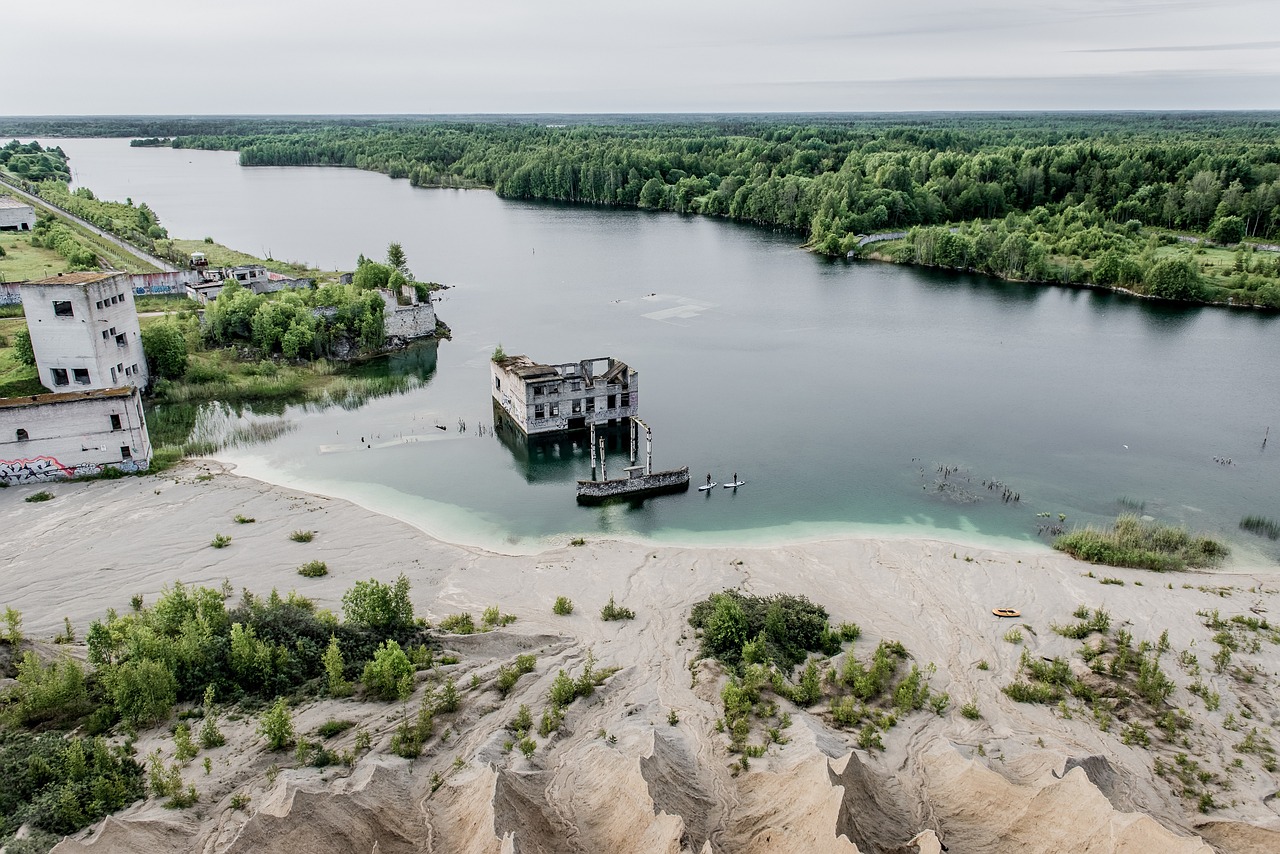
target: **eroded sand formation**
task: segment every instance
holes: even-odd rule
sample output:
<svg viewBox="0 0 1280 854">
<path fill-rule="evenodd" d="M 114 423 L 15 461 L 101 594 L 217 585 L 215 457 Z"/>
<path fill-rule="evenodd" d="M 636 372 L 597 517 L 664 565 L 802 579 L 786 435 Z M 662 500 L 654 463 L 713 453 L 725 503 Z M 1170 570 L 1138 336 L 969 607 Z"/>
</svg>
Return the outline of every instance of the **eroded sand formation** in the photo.
<svg viewBox="0 0 1280 854">
<path fill-rule="evenodd" d="M 299 591 L 331 609 L 355 579 L 409 575 L 417 612 L 431 620 L 496 604 L 519 621 L 490 633 L 441 638 L 459 662 L 419 673 L 418 689 L 404 706 L 354 699 L 316 701 L 294 709 L 297 732 L 308 734 L 333 717 L 359 725 L 325 743 L 334 750 L 352 749 L 359 727 L 372 734 L 372 748 L 351 767 L 299 768 L 292 754 L 267 752 L 250 717 L 223 720 L 228 745 L 205 752 L 183 772 L 201 800 L 184 811 L 145 801 L 60 844 L 57 852 L 493 852 L 938 852 L 1232 852 L 1280 852 L 1277 779 L 1262 754 L 1237 751 L 1246 724 L 1278 744 L 1280 647 L 1267 638 L 1234 658 L 1251 681 L 1207 670 L 1197 678 L 1222 697 L 1214 712 L 1187 690 L 1193 679 L 1176 658 L 1191 649 L 1207 664 L 1215 633 L 1196 612 L 1218 608 L 1223 615 L 1280 613 L 1280 572 L 1273 568 L 1164 576 L 1108 569 L 1127 585 L 1101 585 L 1086 566 L 1037 548 L 1005 552 L 936 541 L 856 539 L 769 548 L 678 548 L 608 541 L 514 557 L 443 544 L 404 524 L 335 500 L 296 493 L 219 472 L 202 482 L 186 467 L 168 480 L 139 479 L 52 488 L 57 498 L 42 505 L 24 504 L 22 488 L 0 493 L 0 547 L 13 559 L 0 584 L 0 602 L 23 610 L 29 636 L 53 635 L 68 615 L 83 634 L 89 620 L 140 592 L 150 601 L 170 582 Z M 697 641 L 686 620 L 692 604 L 726 587 L 803 594 L 864 631 L 852 649 L 866 655 L 881 638 L 900 641 L 920 665 L 935 664 L 929 685 L 953 698 L 946 712 L 916 711 L 883 735 L 884 751 L 857 749 L 857 734 L 835 728 L 822 702 L 807 710 L 779 700 L 792 719 L 785 738 L 743 770 L 717 726 L 724 675 L 716 663 L 696 662 Z M 1193 718 L 1180 743 L 1124 744 L 1118 724 L 1105 733 L 1086 713 L 1012 701 L 999 690 L 1015 678 L 1024 646 L 1037 657 L 1073 657 L 1081 645 L 1051 632 L 1079 606 L 1101 607 L 1138 642 L 1169 633 L 1164 668 L 1178 686 L 1169 701 Z M 580 673 L 589 653 L 614 675 L 567 709 L 563 728 L 525 758 L 506 726 L 524 703 L 538 720 L 557 672 Z M 432 684 L 450 675 L 461 689 L 461 709 L 438 717 L 422 757 L 411 762 L 389 753 L 391 733 Z M 1172 763 L 1184 751 L 1223 781 L 1206 813 L 1155 765 Z M 498 667 L 531 652 L 538 663 L 505 697 L 492 686 Z M 990 608 L 1016 603 L 1028 628 L 1023 644 L 1009 643 Z M 255 517 L 225 550 L 208 549 L 206 543 L 238 512 Z M 167 727 L 140 734 L 138 754 L 174 749 Z M 610 595 L 637 613 L 634 621 L 602 622 L 597 612 Z M 329 563 L 330 576 L 313 580 L 296 576 L 297 564 L 312 557 Z M 320 532 L 309 547 L 288 542 L 286 533 L 301 526 Z M 569 595 L 578 607 L 568 618 L 550 613 L 558 595 Z M 69 532 L 114 526 L 111 538 L 87 539 Z M 971 699 L 982 712 L 974 721 L 956 711 Z"/>
</svg>

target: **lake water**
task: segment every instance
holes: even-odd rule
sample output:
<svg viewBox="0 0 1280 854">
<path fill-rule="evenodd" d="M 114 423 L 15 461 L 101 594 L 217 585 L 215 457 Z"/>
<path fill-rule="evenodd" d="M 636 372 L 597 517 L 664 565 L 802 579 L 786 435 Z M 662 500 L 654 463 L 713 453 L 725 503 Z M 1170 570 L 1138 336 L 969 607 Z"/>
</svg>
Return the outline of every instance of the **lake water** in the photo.
<svg viewBox="0 0 1280 854">
<path fill-rule="evenodd" d="M 420 388 L 348 411 L 289 409 L 294 429 L 276 441 L 220 453 L 249 475 L 359 501 L 452 540 L 515 550 L 600 532 L 671 542 L 759 543 L 864 531 L 1034 544 L 1045 522 L 1104 523 L 1127 507 L 1226 538 L 1243 564 L 1275 565 L 1280 547 L 1237 530 L 1242 515 L 1280 516 L 1280 316 L 1255 312 L 1173 307 L 1093 291 L 1022 285 L 867 262 L 831 262 L 801 251 L 796 237 L 699 217 L 503 201 L 488 191 L 427 190 L 371 173 L 327 168 L 240 168 L 235 153 L 129 148 L 125 140 L 63 140 L 76 180 L 104 197 L 148 202 L 175 237 L 211 237 L 243 251 L 351 270 L 359 253 L 380 258 L 391 240 L 402 244 L 417 278 L 449 284 L 437 306 L 454 339 L 395 357 L 391 369 L 426 377 Z M 581 451 L 512 449 L 486 428 L 493 426 L 487 361 L 497 345 L 552 363 L 612 354 L 640 372 L 642 415 L 653 428 L 655 469 L 689 464 L 696 486 L 708 472 L 723 483 L 735 470 L 748 485 L 591 509 L 576 506 L 573 481 L 590 473 Z M 982 484 L 994 480 L 1021 494 L 1013 504 Z M 939 491 L 937 466 L 960 468 Z"/>
</svg>

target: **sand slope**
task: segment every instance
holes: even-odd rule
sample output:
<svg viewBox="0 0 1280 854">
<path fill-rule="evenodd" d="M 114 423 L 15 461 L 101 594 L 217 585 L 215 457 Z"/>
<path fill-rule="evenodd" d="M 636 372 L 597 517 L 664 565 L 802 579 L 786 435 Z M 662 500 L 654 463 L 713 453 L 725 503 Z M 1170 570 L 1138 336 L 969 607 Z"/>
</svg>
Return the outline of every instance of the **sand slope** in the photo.
<svg viewBox="0 0 1280 854">
<path fill-rule="evenodd" d="M 463 690 L 460 712 L 440 717 L 423 757 L 409 763 L 386 750 L 401 707 L 352 699 L 316 702 L 294 710 L 300 731 L 309 732 L 331 716 L 356 720 L 372 733 L 374 749 L 350 768 L 297 768 L 291 753 L 266 753 L 249 719 L 225 727 L 230 744 L 211 753 L 214 772 L 206 777 L 194 762 L 183 776 L 202 793 L 198 806 L 181 812 L 142 802 L 58 847 L 57 851 L 321 852 L 899 852 L 1022 852 L 1271 851 L 1280 828 L 1274 795 L 1280 781 L 1256 754 L 1237 751 L 1246 722 L 1277 743 L 1279 646 L 1265 639 L 1232 659 L 1254 682 L 1205 669 L 1200 678 L 1222 698 L 1215 712 L 1186 690 L 1192 677 L 1175 663 L 1181 651 L 1195 651 L 1207 665 L 1215 633 L 1196 612 L 1219 609 L 1223 615 L 1280 613 L 1280 575 L 1222 573 L 1163 576 L 1107 569 L 1126 585 L 1102 585 L 1086 566 L 1042 549 L 1003 553 L 936 541 L 856 539 L 766 548 L 690 549 L 605 541 L 514 557 L 440 543 L 406 525 L 343 502 L 293 492 L 224 473 L 185 465 L 176 476 L 50 487 L 56 500 L 27 505 L 23 488 L 0 490 L 0 548 L 10 560 L 0 579 L 0 601 L 23 611 L 29 636 L 53 635 L 69 616 L 81 638 L 91 619 L 141 593 L 149 602 L 172 580 L 218 586 L 295 589 L 338 611 L 342 592 L 359 578 L 409 576 L 418 613 L 430 619 L 496 605 L 520 618 L 514 625 L 485 635 L 443 638 L 460 660 L 426 680 L 452 675 Z M 756 593 L 799 592 L 827 606 L 834 622 L 855 621 L 864 631 L 854 650 L 866 655 L 882 637 L 901 641 L 919 664 L 937 666 L 930 685 L 953 699 L 946 714 L 914 713 L 885 735 L 885 752 L 857 751 L 855 734 L 832 728 L 821 705 L 807 711 L 781 701 L 793 718 L 787 738 L 741 772 L 716 726 L 723 675 L 715 664 L 695 665 L 696 641 L 686 621 L 691 604 L 731 585 Z M 1014 679 L 1023 646 L 1037 656 L 1073 656 L 1080 645 L 1050 631 L 1079 605 L 1105 606 L 1137 642 L 1169 633 L 1165 669 L 1178 685 L 1170 700 L 1194 718 L 1184 749 L 1228 783 L 1204 816 L 1152 767 L 1169 750 L 1123 745 L 1117 728 L 1104 733 L 1089 716 L 1012 702 L 999 689 Z M 539 717 L 557 671 L 580 672 L 590 650 L 600 666 L 620 668 L 592 695 L 571 705 L 563 728 L 524 758 L 505 728 L 523 702 Z M 537 655 L 537 667 L 505 698 L 491 687 L 496 668 L 522 651 Z M 1011 604 L 1023 609 L 1024 644 L 1009 644 L 990 607 Z M 638 614 L 631 622 L 601 622 L 597 610 L 611 595 Z M 167 728 L 142 734 L 137 750 L 173 750 Z M 295 575 L 298 564 L 324 559 L 331 575 L 314 581 Z M 568 618 L 550 613 L 556 595 L 569 595 L 578 607 Z M 318 531 L 313 543 L 292 543 L 287 533 L 298 528 Z M 982 718 L 966 720 L 955 709 L 973 699 Z M 207 546 L 215 532 L 234 536 L 226 550 Z M 353 746 L 354 729 L 332 740 L 338 750 Z M 237 792 L 251 799 L 246 810 L 230 808 Z M 258 520 L 246 526 L 231 522 L 237 512 Z"/>
</svg>

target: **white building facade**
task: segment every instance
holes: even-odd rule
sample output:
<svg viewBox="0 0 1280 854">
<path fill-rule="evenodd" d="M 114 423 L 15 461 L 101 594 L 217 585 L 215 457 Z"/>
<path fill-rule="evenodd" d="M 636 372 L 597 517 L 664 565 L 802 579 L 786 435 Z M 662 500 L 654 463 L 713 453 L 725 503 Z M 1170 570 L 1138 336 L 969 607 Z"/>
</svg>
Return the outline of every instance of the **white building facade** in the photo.
<svg viewBox="0 0 1280 854">
<path fill-rule="evenodd" d="M 22 301 L 42 385 L 54 392 L 115 388 L 125 386 L 145 388 L 149 379 L 129 274 L 94 273 L 68 273 L 21 285 Z"/>
<path fill-rule="evenodd" d="M 0 398 L 0 482 L 16 485 L 100 474 L 107 467 L 129 472 L 145 470 L 150 466 L 152 451 L 143 415 L 140 390 L 134 386 L 108 389 L 57 393 L 14 398 Z"/>
<path fill-rule="evenodd" d="M 492 395 L 495 402 L 527 436 L 581 430 L 591 425 L 615 425 L 639 413 L 638 373 L 622 361 L 609 357 L 552 365 L 539 364 L 520 354 L 491 362 Z"/>
</svg>

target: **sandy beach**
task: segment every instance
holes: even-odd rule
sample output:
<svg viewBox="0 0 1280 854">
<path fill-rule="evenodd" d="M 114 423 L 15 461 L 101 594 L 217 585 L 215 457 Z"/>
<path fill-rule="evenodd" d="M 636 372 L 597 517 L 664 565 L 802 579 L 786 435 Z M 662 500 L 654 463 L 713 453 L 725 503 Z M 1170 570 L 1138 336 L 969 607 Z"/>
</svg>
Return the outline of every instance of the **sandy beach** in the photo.
<svg viewBox="0 0 1280 854">
<path fill-rule="evenodd" d="M 299 768 L 292 755 L 267 752 L 250 717 L 227 725 L 228 745 L 211 751 L 212 773 L 190 766 L 183 777 L 201 793 L 198 806 L 180 811 L 144 801 L 61 844 L 55 851 L 672 852 L 963 852 L 1280 852 L 1280 803 L 1274 753 L 1237 747 L 1252 728 L 1269 744 L 1280 744 L 1280 636 L 1275 629 L 1247 632 L 1223 673 L 1210 666 L 1218 633 L 1207 614 L 1280 620 L 1280 567 L 1161 574 L 1090 566 L 1044 549 L 993 550 L 939 540 L 855 538 L 769 547 L 686 548 L 594 539 L 529 555 L 508 555 L 441 542 L 407 524 L 348 503 L 241 478 L 215 462 L 189 462 L 164 475 L 0 490 L 0 603 L 21 610 L 28 638 L 51 640 L 69 618 L 79 639 L 109 607 L 125 612 L 136 593 L 149 602 L 174 581 L 262 593 L 295 590 L 338 613 L 342 593 L 359 579 L 409 577 L 416 614 L 430 621 L 495 605 L 517 621 L 490 633 L 440 638 L 459 661 L 444 668 L 463 689 L 461 711 L 439 723 L 421 758 L 409 762 L 386 749 L 401 706 L 358 699 L 316 701 L 294 709 L 299 732 L 337 716 L 359 722 L 373 732 L 373 748 L 351 767 Z M 779 700 L 793 719 L 786 744 L 774 743 L 744 771 L 717 727 L 724 674 L 715 662 L 696 663 L 698 643 L 687 621 L 691 605 L 727 587 L 755 594 L 800 593 L 827 608 L 833 625 L 853 621 L 863 629 L 853 653 L 866 656 L 881 639 L 899 641 L 952 704 L 942 713 L 915 711 L 884 734 L 883 751 L 858 749 L 857 733 L 836 728 L 822 703 L 806 709 Z M 1118 721 L 1105 730 L 1085 708 L 1014 702 L 1000 690 L 1018 677 L 1020 656 L 1063 657 L 1083 673 L 1080 643 L 1053 632 L 1079 607 L 1104 608 L 1136 644 L 1168 638 L 1161 666 L 1177 686 L 1167 702 L 1192 719 L 1172 742 L 1127 743 Z M 506 747 L 508 722 L 523 702 L 539 713 L 558 670 L 580 671 L 589 649 L 601 667 L 619 668 L 593 695 L 570 706 L 562 733 L 541 740 L 529 758 Z M 1155 769 L 1176 766 L 1180 753 L 1213 775 L 1212 805 L 1202 812 L 1178 780 Z M 523 651 L 537 655 L 536 669 L 505 696 L 488 687 L 497 669 Z M 138 753 L 173 749 L 169 728 L 139 734 Z M 610 596 L 636 613 L 632 621 L 604 622 L 598 612 Z M 295 569 L 311 559 L 327 563 L 327 577 L 303 579 Z M 551 613 L 557 595 L 573 598 L 572 616 Z M 993 607 L 1018 608 L 1014 621 L 993 617 Z M 54 493 L 51 502 L 24 501 L 40 487 Z M 1192 685 L 1221 697 L 1212 711 Z M 315 531 L 309 544 L 289 540 L 294 530 Z M 209 547 L 217 533 L 233 537 L 226 549 Z M 975 719 L 958 712 L 969 701 L 981 712 Z M 244 810 L 230 806 L 235 793 L 249 796 Z M 1005 638 L 1021 626 L 1021 643 Z"/>
</svg>

